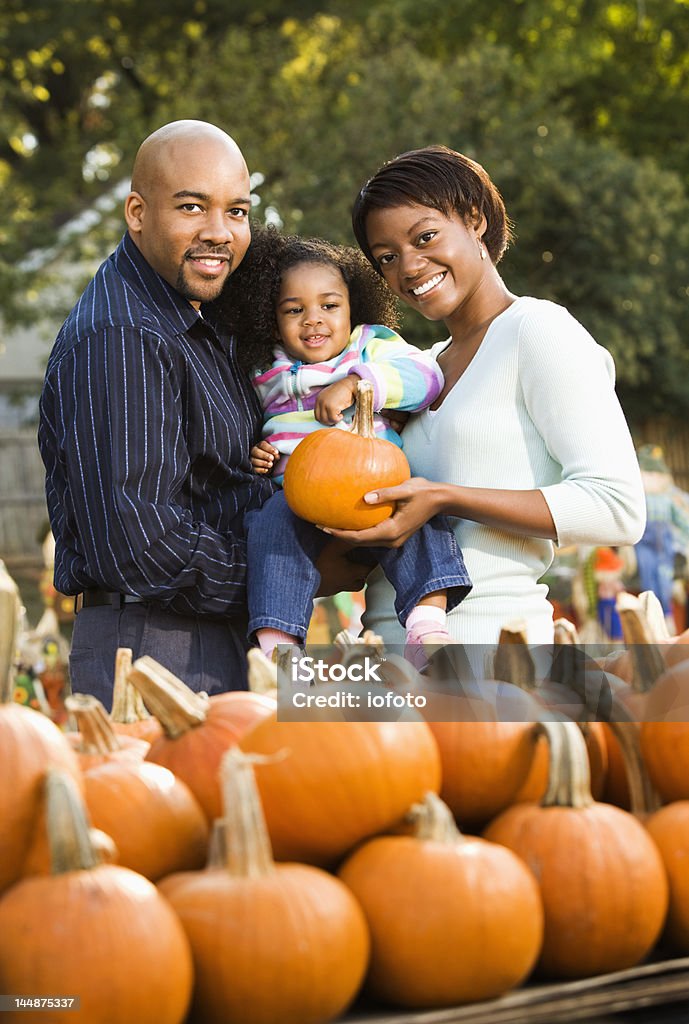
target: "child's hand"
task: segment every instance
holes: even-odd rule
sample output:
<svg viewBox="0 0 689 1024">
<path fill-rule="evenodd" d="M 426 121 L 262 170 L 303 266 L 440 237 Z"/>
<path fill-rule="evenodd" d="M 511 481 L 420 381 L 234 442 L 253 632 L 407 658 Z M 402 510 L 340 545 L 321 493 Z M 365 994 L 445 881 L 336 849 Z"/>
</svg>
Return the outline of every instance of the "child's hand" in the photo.
<svg viewBox="0 0 689 1024">
<path fill-rule="evenodd" d="M 332 426 L 343 420 L 343 411 L 350 407 L 354 401 L 358 383 L 360 379 L 357 375 L 351 374 L 343 379 L 323 388 L 317 398 L 314 410 L 315 418 L 322 424 Z"/>
<path fill-rule="evenodd" d="M 252 447 L 250 454 L 251 462 L 255 473 L 260 474 L 267 474 L 271 473 L 276 460 L 279 456 L 279 450 L 264 440 Z"/>
</svg>

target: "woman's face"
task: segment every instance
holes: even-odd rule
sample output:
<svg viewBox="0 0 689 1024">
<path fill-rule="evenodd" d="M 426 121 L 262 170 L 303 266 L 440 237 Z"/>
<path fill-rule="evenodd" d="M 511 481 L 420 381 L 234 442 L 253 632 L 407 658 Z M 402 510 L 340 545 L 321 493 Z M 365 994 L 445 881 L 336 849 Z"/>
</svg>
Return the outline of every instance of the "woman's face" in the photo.
<svg viewBox="0 0 689 1024">
<path fill-rule="evenodd" d="M 482 259 L 479 240 L 485 229 L 485 218 L 476 226 L 466 224 L 460 216 L 453 213 L 449 218 L 434 208 L 414 204 L 370 211 L 366 221 L 366 233 L 371 250 L 389 287 L 406 303 L 431 321 L 449 320 L 474 292 L 492 265 L 489 257 Z"/>
</svg>

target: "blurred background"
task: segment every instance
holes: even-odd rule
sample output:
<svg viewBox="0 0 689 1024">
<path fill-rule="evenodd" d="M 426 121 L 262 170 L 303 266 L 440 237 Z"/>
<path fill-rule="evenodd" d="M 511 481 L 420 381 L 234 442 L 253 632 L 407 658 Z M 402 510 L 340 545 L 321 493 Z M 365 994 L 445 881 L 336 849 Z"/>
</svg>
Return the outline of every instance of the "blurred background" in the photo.
<svg viewBox="0 0 689 1024">
<path fill-rule="evenodd" d="M 352 243 L 349 214 L 357 188 L 385 159 L 410 148 L 440 141 L 484 163 L 503 193 L 517 236 L 501 267 L 510 290 L 556 300 L 569 308 L 616 358 L 619 393 L 638 445 L 660 446 L 673 488 L 689 491 L 689 132 L 689 0 L 402 0 L 296 2 L 224 0 L 3 0 L 0 21 L 0 555 L 20 585 L 31 621 L 37 620 L 45 595 L 39 592 L 46 522 L 42 467 L 36 445 L 37 402 L 49 347 L 68 309 L 98 264 L 111 252 L 123 230 L 121 209 L 136 148 L 147 134 L 169 120 L 190 117 L 213 121 L 237 138 L 251 169 L 255 218 L 299 232 Z M 442 336 L 442 328 L 408 314 L 404 328 L 408 339 L 425 347 Z"/>
</svg>

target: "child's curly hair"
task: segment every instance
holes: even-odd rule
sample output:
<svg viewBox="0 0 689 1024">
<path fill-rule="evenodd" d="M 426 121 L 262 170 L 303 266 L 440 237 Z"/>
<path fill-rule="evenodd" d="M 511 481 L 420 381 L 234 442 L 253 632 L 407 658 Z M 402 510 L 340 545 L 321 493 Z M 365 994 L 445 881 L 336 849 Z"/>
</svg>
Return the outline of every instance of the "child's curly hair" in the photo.
<svg viewBox="0 0 689 1024">
<path fill-rule="evenodd" d="M 334 244 L 321 239 L 282 235 L 273 228 L 252 224 L 252 241 L 245 257 L 235 272 L 231 275 L 220 296 L 209 307 L 209 313 L 236 337 L 238 361 L 246 372 L 265 370 L 271 363 L 278 336 L 276 308 L 283 274 L 295 265 L 305 263 L 332 266 L 339 270 L 348 288 L 352 327 L 362 323 L 384 325 L 394 329 L 399 326 L 399 314 L 394 295 L 358 249 Z"/>
</svg>

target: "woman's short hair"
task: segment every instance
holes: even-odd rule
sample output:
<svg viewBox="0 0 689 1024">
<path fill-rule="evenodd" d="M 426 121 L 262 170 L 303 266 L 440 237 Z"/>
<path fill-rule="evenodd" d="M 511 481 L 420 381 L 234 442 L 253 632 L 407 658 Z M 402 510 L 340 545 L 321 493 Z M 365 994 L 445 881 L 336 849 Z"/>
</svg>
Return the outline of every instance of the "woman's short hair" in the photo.
<svg viewBox="0 0 689 1024">
<path fill-rule="evenodd" d="M 446 146 L 435 145 L 403 153 L 383 165 L 361 189 L 355 201 L 352 213 L 352 222 L 354 234 L 360 247 L 371 263 L 378 269 L 378 264 L 369 247 L 366 231 L 366 222 L 371 210 L 414 204 L 437 209 L 448 217 L 456 212 L 464 221 L 486 218 L 486 228 L 482 240 L 494 265 L 499 262 L 512 239 L 512 226 L 507 216 L 502 196 L 486 171 L 480 164 Z"/>
</svg>

